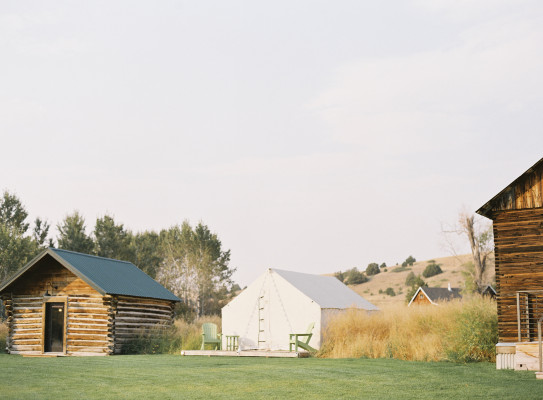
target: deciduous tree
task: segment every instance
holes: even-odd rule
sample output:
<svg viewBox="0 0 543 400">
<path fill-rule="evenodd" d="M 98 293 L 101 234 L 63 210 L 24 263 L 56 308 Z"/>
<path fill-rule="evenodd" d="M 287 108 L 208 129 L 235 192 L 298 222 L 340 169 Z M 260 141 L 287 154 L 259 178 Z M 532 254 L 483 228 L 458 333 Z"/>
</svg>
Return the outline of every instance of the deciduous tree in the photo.
<svg viewBox="0 0 543 400">
<path fill-rule="evenodd" d="M 198 315 L 202 315 L 218 311 L 216 305 L 221 293 L 228 293 L 224 289 L 231 284 L 231 275 L 236 270 L 229 266 L 230 258 L 230 250 L 224 251 L 221 242 L 216 234 L 212 233 L 206 225 L 200 223 L 193 229 L 186 220 L 181 226 L 176 225 L 168 230 L 161 232 L 161 241 L 164 252 L 164 261 L 157 275 L 158 280 L 183 299 L 185 303 L 194 308 Z"/>
<path fill-rule="evenodd" d="M 478 218 L 473 214 L 464 210 L 459 213 L 458 223 L 452 226 L 441 227 L 443 234 L 449 248 L 453 254 L 457 254 L 456 245 L 452 237 L 456 236 L 461 237 L 469 242 L 472 256 L 472 264 L 465 268 L 465 273 L 471 275 L 471 279 L 474 283 L 479 291 L 483 289 L 487 284 L 488 270 L 491 266 L 490 260 L 494 250 L 494 245 L 492 224 L 482 218 Z"/>
</svg>

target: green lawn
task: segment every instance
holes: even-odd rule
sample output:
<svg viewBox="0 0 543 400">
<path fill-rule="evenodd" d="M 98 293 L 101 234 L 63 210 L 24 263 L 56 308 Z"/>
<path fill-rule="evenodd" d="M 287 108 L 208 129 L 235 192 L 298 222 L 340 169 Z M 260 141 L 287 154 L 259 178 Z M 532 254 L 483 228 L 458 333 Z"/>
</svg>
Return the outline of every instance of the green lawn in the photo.
<svg viewBox="0 0 543 400">
<path fill-rule="evenodd" d="M 468 364 L 409 362 L 386 359 L 284 359 L 205 357 L 186 357 L 166 355 L 141 356 L 32 358 L 1 354 L 0 359 L 0 398 L 5 399 L 238 399 L 434 399 L 543 399 L 543 381 L 537 381 L 533 372 L 496 371 L 494 365 L 488 363 Z"/>
</svg>

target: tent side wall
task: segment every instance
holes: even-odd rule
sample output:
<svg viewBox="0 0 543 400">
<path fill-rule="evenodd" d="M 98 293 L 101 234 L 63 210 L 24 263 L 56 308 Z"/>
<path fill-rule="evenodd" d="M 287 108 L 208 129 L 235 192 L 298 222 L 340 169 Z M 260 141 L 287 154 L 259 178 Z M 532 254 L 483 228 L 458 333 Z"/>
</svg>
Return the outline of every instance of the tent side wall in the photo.
<svg viewBox="0 0 543 400">
<path fill-rule="evenodd" d="M 309 344 L 314 348 L 318 349 L 321 344 L 321 307 L 286 280 L 276 273 L 272 273 L 273 280 L 270 301 L 271 304 L 270 311 L 271 316 L 270 321 L 271 326 L 269 331 L 271 350 L 289 350 L 289 335 L 292 333 L 305 333 L 309 324 L 315 323 L 312 333 L 313 335 Z"/>
<path fill-rule="evenodd" d="M 222 318 L 222 331 L 223 335 L 236 335 L 240 337 L 240 347 L 249 349 L 258 348 L 258 318 L 259 298 L 265 282 L 266 276 L 265 274 L 258 278 L 245 289 L 221 310 Z"/>
</svg>

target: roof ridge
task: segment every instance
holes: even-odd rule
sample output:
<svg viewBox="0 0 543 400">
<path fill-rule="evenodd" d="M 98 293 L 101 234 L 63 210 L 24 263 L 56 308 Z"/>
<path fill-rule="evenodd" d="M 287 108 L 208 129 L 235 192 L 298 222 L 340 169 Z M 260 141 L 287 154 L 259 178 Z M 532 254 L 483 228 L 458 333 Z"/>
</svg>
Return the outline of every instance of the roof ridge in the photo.
<svg viewBox="0 0 543 400">
<path fill-rule="evenodd" d="M 432 286 L 433 287 L 427 286 L 421 286 L 425 288 L 436 289 L 441 289 L 450 290 L 446 287 L 442 287 Z M 452 287 L 450 288 L 453 289 L 460 289 L 462 288 Z"/>
<path fill-rule="evenodd" d="M 268 268 L 269 270 L 274 271 L 284 272 L 291 273 L 299 274 L 304 275 L 308 275 L 314 277 L 318 277 L 329 278 L 332 276 L 327 276 L 327 275 L 311 273 L 307 272 L 303 272 L 288 270 L 276 268 Z"/>
<path fill-rule="evenodd" d="M 81 256 L 85 256 L 87 257 L 100 259 L 125 263 L 131 264 L 134 265 L 134 264 L 128 261 L 110 258 L 99 256 L 87 254 L 69 250 L 62 249 L 58 249 L 53 247 L 48 248 L 54 251 L 58 251 L 70 253 L 75 254 Z"/>
</svg>

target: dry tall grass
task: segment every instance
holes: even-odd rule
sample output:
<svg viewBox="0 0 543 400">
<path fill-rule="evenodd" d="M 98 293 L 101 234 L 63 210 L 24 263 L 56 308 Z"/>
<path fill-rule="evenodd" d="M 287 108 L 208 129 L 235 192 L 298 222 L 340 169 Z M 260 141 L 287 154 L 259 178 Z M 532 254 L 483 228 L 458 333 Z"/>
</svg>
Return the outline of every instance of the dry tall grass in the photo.
<svg viewBox="0 0 543 400">
<path fill-rule="evenodd" d="M 381 312 L 370 315 L 353 310 L 337 315 L 329 324 L 320 353 L 322 357 L 336 358 L 355 357 L 380 358 L 393 358 L 405 360 L 434 361 L 442 360 L 463 361 L 494 360 L 494 345 L 497 340 L 497 321 L 495 301 L 482 298 L 478 296 L 468 300 L 451 302 L 435 306 L 420 306 L 408 307 L 404 305 L 396 305 L 383 308 Z"/>
<path fill-rule="evenodd" d="M 221 328 L 221 318 L 218 316 L 207 316 L 196 319 L 194 322 L 187 322 L 181 319 L 175 321 L 175 326 L 177 330 L 178 334 L 181 338 L 183 350 L 195 350 L 200 348 L 202 341 L 202 324 L 209 322 L 217 324 L 219 333 Z"/>
</svg>

